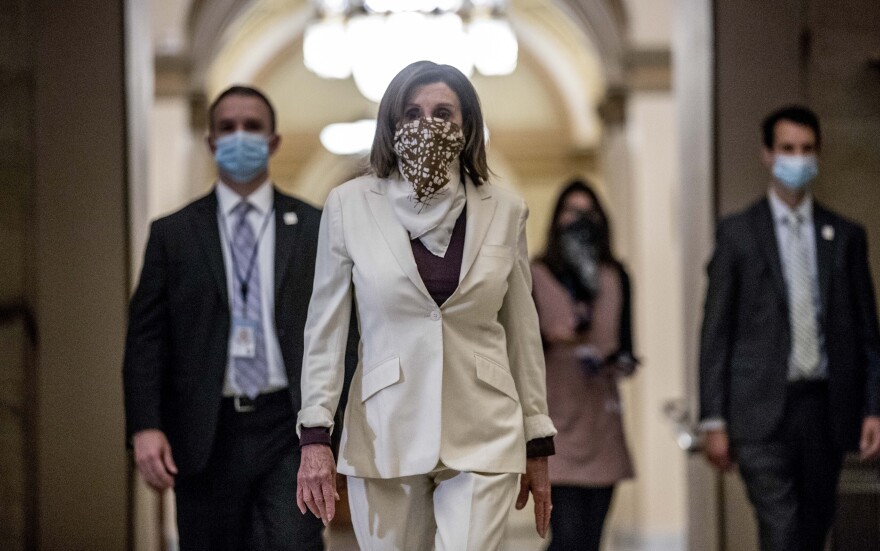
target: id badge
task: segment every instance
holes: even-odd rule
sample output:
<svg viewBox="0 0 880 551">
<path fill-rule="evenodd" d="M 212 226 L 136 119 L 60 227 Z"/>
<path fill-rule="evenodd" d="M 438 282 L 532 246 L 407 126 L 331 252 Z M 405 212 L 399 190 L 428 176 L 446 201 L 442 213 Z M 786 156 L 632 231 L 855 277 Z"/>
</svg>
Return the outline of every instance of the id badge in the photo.
<svg viewBox="0 0 880 551">
<path fill-rule="evenodd" d="M 232 337 L 231 354 L 233 358 L 254 358 L 256 349 L 256 334 L 257 322 L 241 318 L 234 318 L 232 329 Z"/>
</svg>

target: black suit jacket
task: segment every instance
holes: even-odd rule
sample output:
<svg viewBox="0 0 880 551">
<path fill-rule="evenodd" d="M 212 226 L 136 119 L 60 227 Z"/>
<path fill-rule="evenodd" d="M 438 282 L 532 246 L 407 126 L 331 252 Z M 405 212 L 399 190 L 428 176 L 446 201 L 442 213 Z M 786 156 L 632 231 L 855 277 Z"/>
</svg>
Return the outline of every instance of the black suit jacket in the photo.
<svg viewBox="0 0 880 551">
<path fill-rule="evenodd" d="M 123 371 L 127 438 L 144 429 L 159 429 L 165 432 L 181 475 L 199 472 L 207 463 L 216 430 L 227 363 L 230 320 L 228 289 L 218 222 L 216 191 L 212 192 L 175 213 L 155 221 L 152 225 L 139 284 L 131 300 Z M 320 213 L 318 209 L 275 190 L 275 324 L 288 381 L 293 413 L 300 409 L 300 377 L 303 354 L 303 333 L 312 290 Z M 347 365 L 354 367 L 356 347 L 349 343 Z M 284 218 L 286 213 L 295 213 L 297 223 L 286 224 Z"/>
<path fill-rule="evenodd" d="M 716 248 L 708 267 L 709 285 L 706 298 L 701 340 L 700 369 L 701 418 L 724 418 L 732 441 L 755 441 L 765 439 L 779 426 L 784 410 L 791 336 L 786 289 L 769 201 L 765 198 L 744 211 L 721 221 L 717 229 Z M 844 450 L 858 447 L 861 419 L 866 415 L 880 415 L 880 345 L 873 287 L 867 262 L 866 236 L 863 228 L 814 203 L 814 215 L 819 283 L 822 305 L 820 324 L 828 358 L 830 413 L 836 443 Z"/>
</svg>

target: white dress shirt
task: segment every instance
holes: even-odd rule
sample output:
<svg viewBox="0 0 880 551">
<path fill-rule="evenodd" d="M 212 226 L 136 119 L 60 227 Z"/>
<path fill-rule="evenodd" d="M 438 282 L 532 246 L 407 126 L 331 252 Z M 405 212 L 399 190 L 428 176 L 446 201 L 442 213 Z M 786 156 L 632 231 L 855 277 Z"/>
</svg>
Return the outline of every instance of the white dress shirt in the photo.
<svg viewBox="0 0 880 551">
<path fill-rule="evenodd" d="M 821 299 L 819 290 L 815 227 L 813 219 L 813 202 L 812 197 L 809 193 L 795 209 L 791 209 L 788 205 L 781 200 L 771 188 L 768 192 L 768 199 L 774 226 L 774 231 L 778 246 L 780 265 L 787 285 L 787 279 L 785 261 L 791 229 L 787 221 L 788 216 L 795 215 L 801 217 L 809 256 L 808 263 L 811 268 L 811 275 L 814 303 L 817 318 L 821 317 Z M 819 344 L 820 362 L 816 372 L 821 380 L 827 377 L 828 362 L 821 325 L 817 322 Z M 723 430 L 726 426 L 725 420 L 721 418 L 708 418 L 701 421 L 699 427 L 701 431 Z M 788 360 L 790 374 L 793 351 L 792 350 Z"/>
<path fill-rule="evenodd" d="M 803 225 L 802 229 L 808 250 L 813 302 L 817 319 L 818 340 L 820 357 L 819 364 L 816 370 L 817 379 L 827 379 L 828 373 L 828 360 L 825 348 L 825 341 L 820 321 L 822 306 L 819 285 L 815 226 L 813 218 L 813 202 L 812 197 L 809 193 L 794 210 L 792 209 L 777 196 L 772 189 L 767 193 L 773 218 L 781 265 L 786 284 L 788 285 L 788 276 L 784 259 L 787 257 L 787 249 L 790 242 L 792 229 L 787 221 L 790 216 L 800 216 Z M 795 372 L 791 368 L 793 357 L 793 350 L 789 358 L 789 373 Z"/>
<path fill-rule="evenodd" d="M 262 321 L 268 366 L 268 380 L 267 387 L 261 390 L 264 393 L 288 387 L 288 382 L 275 326 L 274 313 L 275 309 L 274 280 L 275 222 L 273 212 L 274 188 L 268 180 L 245 199 L 253 206 L 247 215 L 255 236 L 259 240 L 257 258 L 260 275 L 260 282 Z M 218 202 L 218 223 L 221 239 L 228 291 L 230 313 L 232 309 L 233 293 L 238 292 L 238 288 L 232 260 L 229 239 L 233 235 L 236 217 L 230 213 L 242 200 L 241 196 L 221 181 L 216 184 L 216 191 Z M 230 341 L 230 352 L 227 364 L 223 395 L 230 396 L 241 394 L 234 380 L 234 373 Z M 259 237 L 265 222 L 266 228 Z"/>
</svg>

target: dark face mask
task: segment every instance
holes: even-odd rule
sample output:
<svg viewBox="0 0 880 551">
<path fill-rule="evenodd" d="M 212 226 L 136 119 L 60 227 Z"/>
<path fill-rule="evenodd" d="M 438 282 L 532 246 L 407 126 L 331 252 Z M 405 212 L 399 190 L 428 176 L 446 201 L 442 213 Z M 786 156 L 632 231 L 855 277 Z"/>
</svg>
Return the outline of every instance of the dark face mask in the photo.
<svg viewBox="0 0 880 551">
<path fill-rule="evenodd" d="M 601 223 L 592 216 L 585 214 L 572 223 L 563 228 L 560 233 L 561 253 L 569 272 L 574 278 L 577 287 L 576 292 L 577 298 L 587 301 L 592 301 L 598 292 L 599 282 L 599 247 L 604 237 L 604 233 Z"/>
<path fill-rule="evenodd" d="M 562 228 L 561 233 L 564 235 L 569 235 L 575 240 L 581 243 L 585 246 L 599 247 L 604 238 L 605 233 L 598 214 L 594 212 L 584 212 L 573 222 Z"/>
</svg>

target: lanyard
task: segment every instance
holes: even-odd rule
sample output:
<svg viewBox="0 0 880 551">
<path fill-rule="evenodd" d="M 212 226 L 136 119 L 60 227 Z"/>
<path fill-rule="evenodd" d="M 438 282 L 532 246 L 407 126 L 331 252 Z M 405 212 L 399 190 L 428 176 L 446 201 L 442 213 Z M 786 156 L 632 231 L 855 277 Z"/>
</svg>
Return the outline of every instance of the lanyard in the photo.
<svg viewBox="0 0 880 551">
<path fill-rule="evenodd" d="M 247 319 L 247 300 L 249 288 L 249 283 L 258 255 L 259 246 L 263 237 L 269 222 L 274 212 L 274 205 L 265 216 L 250 256 L 244 276 L 240 272 L 238 261 L 232 241 L 228 232 L 226 218 L 221 209 L 218 209 L 221 219 L 221 225 L 231 256 L 234 275 L 239 284 L 242 297 L 243 307 L 243 315 Z M 245 218 L 242 223 L 249 223 Z"/>
</svg>

